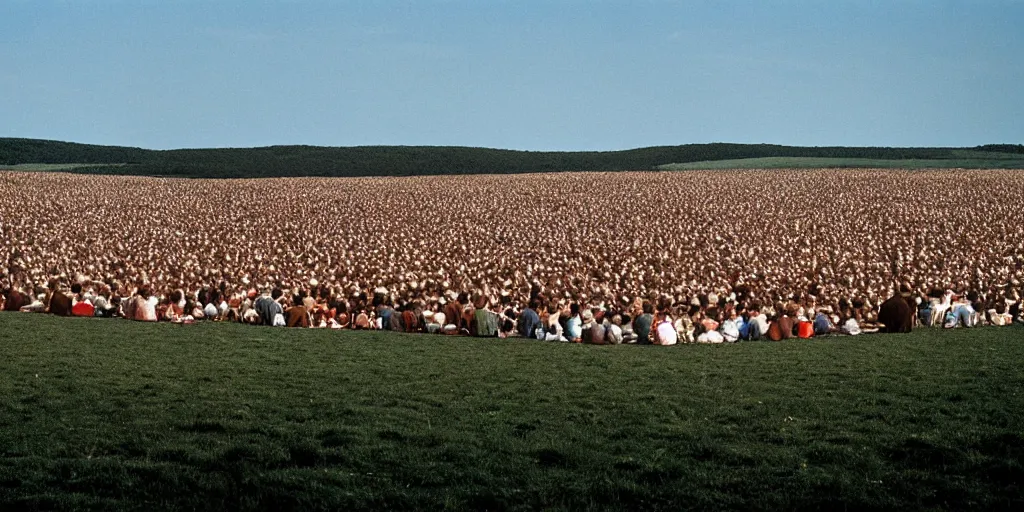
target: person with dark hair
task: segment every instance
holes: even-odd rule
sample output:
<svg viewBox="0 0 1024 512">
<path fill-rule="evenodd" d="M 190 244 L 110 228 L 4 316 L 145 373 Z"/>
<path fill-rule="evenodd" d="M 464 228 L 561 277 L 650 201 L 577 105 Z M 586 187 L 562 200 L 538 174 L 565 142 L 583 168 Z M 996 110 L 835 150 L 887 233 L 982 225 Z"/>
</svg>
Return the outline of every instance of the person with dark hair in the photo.
<svg viewBox="0 0 1024 512">
<path fill-rule="evenodd" d="M 637 340 L 637 336 L 633 328 L 633 318 L 627 313 L 621 313 L 621 322 L 620 326 L 622 334 L 622 343 L 627 344 L 634 344 Z"/>
<path fill-rule="evenodd" d="M 516 330 L 521 337 L 537 339 L 536 333 L 537 329 L 541 322 L 540 318 L 537 312 L 540 306 L 540 300 L 536 298 L 532 298 L 528 306 L 519 315 L 517 321 Z"/>
<path fill-rule="evenodd" d="M 301 293 L 292 295 L 292 304 L 288 307 L 284 309 L 284 314 L 286 318 L 286 327 L 301 327 L 306 328 L 310 327 L 311 318 L 309 312 L 303 303 L 303 295 Z"/>
<path fill-rule="evenodd" d="M 47 311 L 58 316 L 71 316 L 72 312 L 72 299 L 61 290 L 60 282 L 54 281 L 50 285 L 51 294 L 48 305 Z"/>
<path fill-rule="evenodd" d="M 878 316 L 878 320 L 882 325 L 880 331 L 887 333 L 907 333 L 911 332 L 913 325 L 915 308 L 909 303 L 911 294 L 909 286 L 901 286 L 900 292 L 894 295 L 880 305 Z"/>
<path fill-rule="evenodd" d="M 138 291 L 133 301 L 134 305 L 133 309 L 134 313 L 134 319 L 138 321 L 151 322 L 156 322 L 158 319 L 156 313 L 155 302 L 150 286 L 142 286 Z"/>
<path fill-rule="evenodd" d="M 447 324 L 443 327 L 453 326 L 454 329 L 449 328 L 445 330 L 446 334 L 450 334 L 453 329 L 457 333 L 464 327 L 462 319 L 463 309 L 465 303 L 463 300 L 465 294 L 460 294 L 453 300 L 446 303 L 443 310 Z"/>
<path fill-rule="evenodd" d="M 392 316 L 395 314 L 395 309 L 392 307 L 390 299 L 378 294 L 374 296 L 373 304 L 374 302 L 375 317 L 379 320 L 381 330 L 392 330 L 391 321 Z"/>
<path fill-rule="evenodd" d="M 569 315 L 566 323 L 565 334 L 566 338 L 571 342 L 578 343 L 582 341 L 582 320 L 580 317 L 580 305 L 576 302 L 572 302 L 569 307 Z"/>
<path fill-rule="evenodd" d="M 397 332 L 405 332 L 404 319 L 404 313 L 407 312 L 408 304 L 402 304 L 396 303 L 396 305 L 389 316 L 389 327 L 386 329 Z"/>
</svg>

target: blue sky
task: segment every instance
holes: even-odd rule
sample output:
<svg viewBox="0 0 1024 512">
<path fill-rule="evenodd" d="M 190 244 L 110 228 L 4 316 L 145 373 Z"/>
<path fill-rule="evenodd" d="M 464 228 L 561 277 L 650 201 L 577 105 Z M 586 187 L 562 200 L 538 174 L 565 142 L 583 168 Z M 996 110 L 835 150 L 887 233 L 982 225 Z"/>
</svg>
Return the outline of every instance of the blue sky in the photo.
<svg viewBox="0 0 1024 512">
<path fill-rule="evenodd" d="M 257 146 L 279 144 L 348 145 L 457 145 L 539 150 L 605 150 L 714 141 L 802 145 L 967 146 L 988 143 L 1024 143 L 1024 1 L 677 1 L 458 1 L 84 1 L 0 0 L 0 135 L 155 148 Z"/>
</svg>

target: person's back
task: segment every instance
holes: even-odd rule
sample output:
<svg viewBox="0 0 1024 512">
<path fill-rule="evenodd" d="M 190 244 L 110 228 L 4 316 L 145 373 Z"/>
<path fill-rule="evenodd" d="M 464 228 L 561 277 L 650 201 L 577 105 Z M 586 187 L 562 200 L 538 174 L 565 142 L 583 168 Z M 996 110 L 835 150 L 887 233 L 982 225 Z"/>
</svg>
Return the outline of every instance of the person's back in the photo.
<svg viewBox="0 0 1024 512">
<path fill-rule="evenodd" d="M 831 331 L 831 327 L 830 322 L 827 316 L 824 312 L 819 311 L 816 315 L 813 323 L 814 333 L 816 335 L 823 335 L 827 334 Z"/>
<path fill-rule="evenodd" d="M 9 289 L 7 292 L 6 301 L 4 304 L 4 311 L 19 311 L 21 307 L 22 307 L 28 303 L 22 293 L 14 289 Z"/>
<path fill-rule="evenodd" d="M 793 318 L 785 314 L 778 318 L 777 322 L 780 333 L 781 339 L 788 339 L 793 337 L 795 324 Z"/>
<path fill-rule="evenodd" d="M 963 302 L 956 302 L 952 308 L 953 314 L 957 317 L 959 324 L 965 327 L 972 327 L 975 325 L 974 320 L 974 309 L 969 303 Z"/>
<path fill-rule="evenodd" d="M 582 337 L 581 320 L 578 315 L 573 315 L 567 320 L 566 337 L 572 342 L 580 341 Z"/>
<path fill-rule="evenodd" d="M 517 332 L 523 337 L 529 338 L 534 337 L 536 330 L 540 323 L 540 319 L 533 307 L 529 307 L 520 313 L 517 323 Z"/>
<path fill-rule="evenodd" d="M 381 304 L 376 311 L 376 316 L 380 323 L 380 328 L 384 330 L 391 330 L 391 317 L 395 314 L 395 310 L 386 304 Z"/>
<path fill-rule="evenodd" d="M 740 331 L 735 318 L 730 318 L 722 322 L 721 327 L 721 333 L 725 342 L 735 342 L 739 340 L 740 336 Z"/>
<path fill-rule="evenodd" d="M 298 301 L 297 304 L 290 307 L 285 311 L 287 327 L 300 327 L 304 328 L 309 327 L 310 323 L 308 311 L 301 301 Z"/>
<path fill-rule="evenodd" d="M 419 331 L 419 316 L 411 309 L 407 309 L 402 314 L 402 323 L 404 332 L 413 333 Z"/>
<path fill-rule="evenodd" d="M 607 329 L 601 322 L 593 321 L 589 330 L 588 343 L 602 345 L 606 343 Z"/>
<path fill-rule="evenodd" d="M 279 314 L 283 315 L 283 309 L 280 303 L 271 296 L 267 295 L 263 295 L 258 298 L 254 305 L 255 310 L 259 316 L 261 325 L 273 326 L 275 315 Z"/>
<path fill-rule="evenodd" d="M 461 323 L 462 317 L 462 304 L 457 301 L 451 301 L 444 305 L 443 311 L 449 325 L 454 325 L 456 330 L 457 330 L 463 327 Z"/>
<path fill-rule="evenodd" d="M 391 312 L 389 324 L 390 324 L 390 330 L 398 332 L 402 332 L 405 330 L 404 317 L 404 309 L 400 307 Z"/>
<path fill-rule="evenodd" d="M 665 315 L 658 320 L 655 330 L 654 343 L 661 345 L 675 345 L 678 340 L 678 335 L 672 320 L 669 316 Z"/>
<path fill-rule="evenodd" d="M 87 317 L 91 317 L 95 315 L 96 309 L 90 301 L 86 300 L 74 302 L 71 308 L 71 314 L 74 316 Z"/>
<path fill-rule="evenodd" d="M 620 326 L 622 333 L 622 343 L 629 344 L 636 343 L 636 334 L 633 328 L 633 320 L 628 314 L 622 314 L 622 322 Z"/>
<path fill-rule="evenodd" d="M 651 336 L 650 338 L 652 324 L 654 319 L 652 313 L 645 312 L 636 318 L 633 322 L 633 330 L 636 336 L 636 343 L 641 344 L 651 344 Z"/>
<path fill-rule="evenodd" d="M 48 309 L 50 313 L 59 316 L 70 316 L 72 313 L 72 299 L 60 290 L 55 290 L 51 296 Z"/>
<path fill-rule="evenodd" d="M 474 336 L 483 337 L 494 337 L 498 335 L 498 318 L 496 314 L 483 307 L 476 309 L 473 314 L 473 320 L 474 328 L 472 332 Z"/>
<path fill-rule="evenodd" d="M 155 304 L 143 295 L 136 295 L 134 302 L 135 319 L 138 321 L 151 322 L 157 322 L 157 318 Z"/>
<path fill-rule="evenodd" d="M 883 324 L 882 332 L 895 333 L 908 333 L 912 331 L 914 310 L 907 301 L 899 294 L 895 294 L 880 305 L 878 321 Z"/>
<path fill-rule="evenodd" d="M 750 336 L 753 340 L 753 334 L 755 330 L 759 334 L 758 338 L 761 336 L 766 336 L 769 326 L 769 322 L 765 313 L 758 311 L 756 315 L 752 315 L 750 319 L 752 322 L 756 323 L 756 327 L 751 325 L 750 333 L 751 332 Z"/>
<path fill-rule="evenodd" d="M 620 316 L 616 315 L 612 320 L 612 322 L 607 326 L 606 339 L 607 344 L 617 345 L 623 343 L 623 331 L 621 325 L 622 321 Z"/>
</svg>

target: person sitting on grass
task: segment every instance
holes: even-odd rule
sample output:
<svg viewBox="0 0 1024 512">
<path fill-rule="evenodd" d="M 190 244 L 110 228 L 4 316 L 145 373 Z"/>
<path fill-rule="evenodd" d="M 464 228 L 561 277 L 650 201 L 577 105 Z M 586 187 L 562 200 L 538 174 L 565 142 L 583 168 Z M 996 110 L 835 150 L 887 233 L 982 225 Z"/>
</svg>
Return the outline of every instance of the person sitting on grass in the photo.
<svg viewBox="0 0 1024 512">
<path fill-rule="evenodd" d="M 828 315 L 831 313 L 831 308 L 827 307 L 821 307 L 817 312 L 813 320 L 814 335 L 817 336 L 826 335 L 832 333 L 835 329 Z"/>
<path fill-rule="evenodd" d="M 72 286 L 72 291 L 73 295 L 72 300 L 71 313 L 73 316 L 86 317 L 94 317 L 96 309 L 92 301 L 83 291 L 82 285 L 78 283 L 74 283 Z"/>
<path fill-rule="evenodd" d="M 168 301 L 165 309 L 163 313 L 162 319 L 174 322 L 181 322 L 185 314 L 185 303 L 184 294 L 180 289 L 172 291 L 168 298 Z"/>
<path fill-rule="evenodd" d="M 723 321 L 720 327 L 720 331 L 723 337 L 725 342 L 735 342 L 739 340 L 739 333 L 738 316 L 735 309 L 731 309 L 729 312 L 729 317 Z"/>
<path fill-rule="evenodd" d="M 132 301 L 133 319 L 137 321 L 150 322 L 156 322 L 158 319 L 156 313 L 156 307 L 151 290 L 148 286 L 141 286 Z"/>
<path fill-rule="evenodd" d="M 275 315 L 279 314 L 283 315 L 284 311 L 279 301 L 283 293 L 281 289 L 276 287 L 271 290 L 264 288 L 263 293 L 254 301 L 253 308 L 259 316 L 260 325 L 273 326 Z"/>
<path fill-rule="evenodd" d="M 614 345 L 622 344 L 624 342 L 623 327 L 623 319 L 622 314 L 612 314 L 610 322 L 607 326 L 606 341 L 607 344 Z"/>
<path fill-rule="evenodd" d="M 604 345 L 607 332 L 606 326 L 600 321 L 598 321 L 592 311 L 588 309 L 585 313 L 589 313 L 584 317 L 584 321 L 588 321 L 589 327 L 585 334 L 586 342 L 591 344 Z"/>
<path fill-rule="evenodd" d="M 482 296 L 476 300 L 475 307 L 473 314 L 473 329 L 471 330 L 474 336 L 479 337 L 497 337 L 499 330 L 499 319 L 497 314 L 489 310 L 488 305 L 488 301 L 486 297 Z"/>
<path fill-rule="evenodd" d="M 878 320 L 881 325 L 880 332 L 889 333 L 908 333 L 912 330 L 914 319 L 914 310 L 908 301 L 910 298 L 910 291 L 908 286 L 901 286 L 900 293 L 894 295 L 881 304 L 878 315 Z"/>
<path fill-rule="evenodd" d="M 51 281 L 49 288 L 51 292 L 48 304 L 47 311 L 52 314 L 59 316 L 69 316 L 73 313 L 71 311 L 72 305 L 72 298 L 63 292 L 61 284 L 57 281 Z"/>
<path fill-rule="evenodd" d="M 652 338 L 651 343 L 655 345 L 675 345 L 678 340 L 678 336 L 674 324 L 667 307 L 663 307 L 657 314 L 654 321 L 654 325 L 651 331 Z"/>
<path fill-rule="evenodd" d="M 541 322 L 540 318 L 537 311 L 540 306 L 540 300 L 537 298 L 532 298 L 529 303 L 528 307 L 523 310 L 519 315 L 517 321 L 517 331 L 521 337 L 528 338 L 532 338 L 536 339 L 536 331 Z"/>
<path fill-rule="evenodd" d="M 284 309 L 284 313 L 287 327 L 295 327 L 306 328 L 310 327 L 311 320 L 310 315 L 303 302 L 303 297 L 299 294 L 292 295 L 291 304 Z"/>
<path fill-rule="evenodd" d="M 654 323 L 653 306 L 645 300 L 640 307 L 640 314 L 634 318 L 631 324 L 633 333 L 635 337 L 634 343 L 644 345 L 651 343 L 651 329 Z"/>
<path fill-rule="evenodd" d="M 29 302 L 24 294 L 16 287 L 12 285 L 7 288 L 3 291 L 3 311 L 17 311 Z"/>
<path fill-rule="evenodd" d="M 570 306 L 568 318 L 566 322 L 565 333 L 566 338 L 568 338 L 570 342 L 577 343 L 582 342 L 582 320 L 580 317 L 580 305 L 574 301 Z"/>
<path fill-rule="evenodd" d="M 619 315 L 621 319 L 620 328 L 622 332 L 622 344 L 635 344 L 637 339 L 636 333 L 633 328 L 633 322 L 631 317 L 627 312 L 623 312 Z"/>
</svg>

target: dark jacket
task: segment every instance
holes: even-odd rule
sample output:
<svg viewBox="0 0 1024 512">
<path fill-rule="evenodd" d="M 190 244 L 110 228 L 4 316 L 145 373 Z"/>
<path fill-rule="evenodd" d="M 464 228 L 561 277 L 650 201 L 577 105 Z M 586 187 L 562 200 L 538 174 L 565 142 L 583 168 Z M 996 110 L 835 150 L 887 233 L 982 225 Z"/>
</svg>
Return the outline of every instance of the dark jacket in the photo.
<svg viewBox="0 0 1024 512">
<path fill-rule="evenodd" d="M 61 292 L 57 291 L 52 294 L 49 305 L 49 312 L 58 316 L 71 316 L 72 301 L 71 298 Z"/>
<path fill-rule="evenodd" d="M 880 332 L 895 333 L 907 333 L 911 332 L 913 324 L 913 315 L 914 309 L 910 305 L 901 295 L 897 294 L 882 303 L 880 307 L 878 319 L 884 326 Z"/>
</svg>

